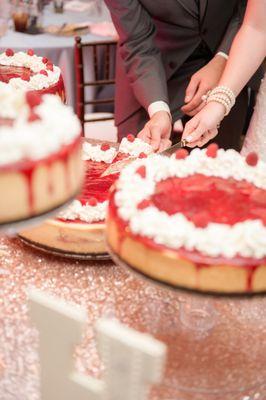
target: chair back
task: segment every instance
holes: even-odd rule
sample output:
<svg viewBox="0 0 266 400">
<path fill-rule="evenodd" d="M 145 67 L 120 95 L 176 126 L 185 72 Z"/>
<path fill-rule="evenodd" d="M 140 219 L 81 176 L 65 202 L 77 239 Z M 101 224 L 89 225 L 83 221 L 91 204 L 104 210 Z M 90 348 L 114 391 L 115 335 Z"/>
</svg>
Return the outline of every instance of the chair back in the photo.
<svg viewBox="0 0 266 400">
<path fill-rule="evenodd" d="M 115 55 L 117 42 L 113 40 L 108 41 L 88 42 L 82 42 L 81 37 L 75 37 L 75 63 L 76 85 L 76 112 L 81 121 L 84 133 L 84 125 L 88 122 L 105 121 L 113 119 L 113 115 L 109 113 L 109 115 L 103 112 L 105 106 L 110 112 L 110 104 L 112 108 L 114 108 L 114 96 L 101 98 L 95 98 L 95 94 L 91 94 L 97 90 L 111 85 L 115 85 Z M 86 61 L 91 63 L 91 54 L 93 57 L 93 71 L 94 79 L 87 80 L 86 75 L 86 70 L 89 66 L 86 67 Z M 91 106 L 93 110 L 97 109 L 101 111 L 101 113 L 86 114 L 86 106 Z M 91 91 L 87 89 L 91 87 Z"/>
</svg>

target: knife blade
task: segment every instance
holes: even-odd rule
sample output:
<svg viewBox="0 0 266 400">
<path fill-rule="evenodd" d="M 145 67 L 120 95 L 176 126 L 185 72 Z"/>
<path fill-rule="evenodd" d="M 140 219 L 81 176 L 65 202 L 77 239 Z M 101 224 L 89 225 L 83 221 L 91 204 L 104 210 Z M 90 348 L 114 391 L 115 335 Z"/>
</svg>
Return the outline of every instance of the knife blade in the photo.
<svg viewBox="0 0 266 400">
<path fill-rule="evenodd" d="M 100 177 L 102 177 L 113 174 L 120 173 L 122 169 L 133 161 L 137 159 L 136 157 L 129 158 L 122 160 L 120 160 L 112 164 L 102 173 Z"/>
<path fill-rule="evenodd" d="M 169 157 L 179 149 L 185 147 L 186 145 L 187 144 L 185 139 L 183 139 L 178 142 L 165 150 L 159 153 L 161 155 L 167 156 Z"/>
</svg>

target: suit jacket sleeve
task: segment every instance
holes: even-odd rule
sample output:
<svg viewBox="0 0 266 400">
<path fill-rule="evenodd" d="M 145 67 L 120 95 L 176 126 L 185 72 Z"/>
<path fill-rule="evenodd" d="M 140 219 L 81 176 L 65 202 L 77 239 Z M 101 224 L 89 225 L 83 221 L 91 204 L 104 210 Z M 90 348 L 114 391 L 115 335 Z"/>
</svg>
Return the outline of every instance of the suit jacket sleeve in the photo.
<svg viewBox="0 0 266 400">
<path fill-rule="evenodd" d="M 240 0 L 235 8 L 234 14 L 231 19 L 228 25 L 224 36 L 219 46 L 217 51 L 221 51 L 227 54 L 229 54 L 231 46 L 235 36 L 237 33 L 242 23 L 245 11 L 246 5 L 246 0 Z"/>
<path fill-rule="evenodd" d="M 141 105 L 147 110 L 149 105 L 153 102 L 158 101 L 164 101 L 168 103 L 168 98 L 167 85 L 164 68 L 160 51 L 155 45 L 154 40 L 156 29 L 151 17 L 138 0 L 105 0 L 111 14 L 113 22 L 118 32 L 119 38 L 118 48 L 124 63 L 125 69 L 136 98 Z"/>
</svg>

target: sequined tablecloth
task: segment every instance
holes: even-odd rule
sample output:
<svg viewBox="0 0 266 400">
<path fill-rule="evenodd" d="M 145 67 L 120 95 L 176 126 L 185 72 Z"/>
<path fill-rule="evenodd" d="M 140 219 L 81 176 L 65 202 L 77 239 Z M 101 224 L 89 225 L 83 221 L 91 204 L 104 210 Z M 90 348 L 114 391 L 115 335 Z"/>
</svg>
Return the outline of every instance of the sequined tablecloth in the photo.
<svg viewBox="0 0 266 400">
<path fill-rule="evenodd" d="M 149 332 L 168 344 L 168 363 L 166 376 L 162 386 L 153 390 L 151 396 L 151 400 L 266 400 L 266 394 L 266 300 L 262 299 L 242 300 L 202 298 L 169 291 L 133 276 L 121 267 L 114 265 L 111 261 L 102 263 L 73 261 L 42 254 L 25 246 L 17 239 L 9 239 L 2 237 L 0 243 L 0 400 L 40 400 L 39 389 L 38 336 L 29 319 L 26 292 L 28 288 L 35 287 L 86 308 L 88 315 L 88 321 L 83 341 L 76 350 L 75 357 L 76 368 L 83 373 L 99 377 L 103 368 L 97 354 L 94 338 L 93 323 L 101 316 L 116 317 L 122 322 L 141 331 Z"/>
</svg>

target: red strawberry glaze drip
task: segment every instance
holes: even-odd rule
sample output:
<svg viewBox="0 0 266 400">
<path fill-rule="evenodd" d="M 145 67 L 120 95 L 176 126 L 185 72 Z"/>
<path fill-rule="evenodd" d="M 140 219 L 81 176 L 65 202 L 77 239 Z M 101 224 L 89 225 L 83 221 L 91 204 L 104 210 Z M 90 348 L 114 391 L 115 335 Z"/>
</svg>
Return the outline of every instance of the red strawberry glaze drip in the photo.
<svg viewBox="0 0 266 400">
<path fill-rule="evenodd" d="M 80 147 L 80 136 L 75 141 L 68 145 L 61 148 L 59 152 L 53 154 L 46 158 L 37 161 L 27 160 L 23 160 L 19 162 L 10 164 L 4 166 L 0 166 L 0 172 L 10 172 L 14 171 L 23 174 L 28 186 L 28 200 L 30 212 L 34 216 L 34 202 L 33 179 L 35 169 L 41 165 L 45 165 L 47 168 L 51 168 L 53 162 L 57 161 L 65 163 L 65 175 L 67 179 L 68 173 L 67 168 L 67 164 L 68 158 L 76 149 Z M 52 193 L 53 189 L 51 182 L 48 182 L 48 187 L 47 189 L 49 193 Z"/>
</svg>

